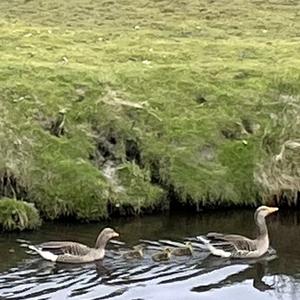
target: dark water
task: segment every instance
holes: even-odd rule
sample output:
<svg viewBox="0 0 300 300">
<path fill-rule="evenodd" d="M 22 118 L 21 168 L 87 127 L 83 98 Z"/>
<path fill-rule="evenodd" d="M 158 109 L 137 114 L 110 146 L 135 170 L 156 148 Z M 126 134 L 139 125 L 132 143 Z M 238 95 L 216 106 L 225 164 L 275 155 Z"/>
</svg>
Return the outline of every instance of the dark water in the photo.
<svg viewBox="0 0 300 300">
<path fill-rule="evenodd" d="M 103 224 L 75 225 L 56 225 L 46 224 L 39 232 L 12 234 L 0 234 L 0 299 L 139 299 L 220 299 L 225 300 L 246 299 L 300 299 L 300 213 L 282 211 L 268 218 L 268 222 L 272 246 L 277 252 L 277 256 L 271 256 L 255 261 L 231 260 L 212 257 L 200 249 L 195 251 L 194 257 L 173 258 L 167 263 L 156 263 L 151 260 L 151 254 L 168 244 L 175 246 L 186 238 L 212 231 L 232 232 L 252 236 L 256 233 L 253 221 L 253 211 L 233 211 L 204 213 L 197 215 L 166 215 L 120 220 Z M 102 263 L 72 266 L 56 264 L 44 261 L 38 257 L 26 254 L 15 240 L 19 238 L 35 243 L 50 240 L 76 240 L 92 246 L 100 229 L 107 225 L 112 226 L 122 234 L 119 242 L 109 243 L 107 256 Z M 148 246 L 143 260 L 126 261 L 118 253 L 142 241 Z"/>
</svg>

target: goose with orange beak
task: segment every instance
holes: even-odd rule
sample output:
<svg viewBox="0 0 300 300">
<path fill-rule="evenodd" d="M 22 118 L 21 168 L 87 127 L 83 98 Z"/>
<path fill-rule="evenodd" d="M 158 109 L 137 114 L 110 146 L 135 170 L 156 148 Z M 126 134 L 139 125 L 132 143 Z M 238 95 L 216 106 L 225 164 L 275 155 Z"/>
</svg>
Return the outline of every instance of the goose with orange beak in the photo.
<svg viewBox="0 0 300 300">
<path fill-rule="evenodd" d="M 29 245 L 28 248 L 36 252 L 43 258 L 50 261 L 56 262 L 73 264 L 94 262 L 95 261 L 103 259 L 105 255 L 105 248 L 110 239 L 118 237 L 119 233 L 110 228 L 104 228 L 99 234 L 95 244 L 95 248 L 92 248 L 80 243 L 71 241 L 53 241 L 47 242 L 37 245 Z"/>
<path fill-rule="evenodd" d="M 257 258 L 263 255 L 268 251 L 269 247 L 269 238 L 268 231 L 265 219 L 267 216 L 279 210 L 277 207 L 260 206 L 255 212 L 254 219 L 258 229 L 258 234 L 256 239 L 250 239 L 246 237 L 239 235 L 232 234 L 212 233 L 214 232 L 209 233 L 205 236 L 198 236 L 197 239 L 203 243 L 204 247 L 208 250 L 214 255 L 222 257 L 243 258 Z"/>
</svg>

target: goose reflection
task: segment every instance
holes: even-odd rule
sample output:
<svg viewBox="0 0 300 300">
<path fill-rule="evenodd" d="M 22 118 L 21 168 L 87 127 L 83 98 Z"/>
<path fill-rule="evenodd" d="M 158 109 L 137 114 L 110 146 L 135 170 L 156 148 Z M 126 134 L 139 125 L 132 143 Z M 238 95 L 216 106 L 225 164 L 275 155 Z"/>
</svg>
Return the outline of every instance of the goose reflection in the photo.
<svg viewBox="0 0 300 300">
<path fill-rule="evenodd" d="M 50 276 L 55 274 L 58 278 L 60 274 L 64 275 L 68 274 L 68 276 L 75 277 L 82 274 L 86 272 L 91 272 L 96 271 L 95 273 L 97 278 L 109 277 L 113 271 L 109 266 L 104 265 L 104 261 L 98 261 L 86 264 L 72 264 L 74 265 L 66 264 L 58 264 L 54 262 L 44 260 L 36 259 L 30 259 L 25 261 L 22 265 L 23 269 L 31 270 L 36 273 L 40 278 L 44 275 Z"/>
<path fill-rule="evenodd" d="M 191 291 L 200 293 L 209 291 L 213 289 L 219 289 L 228 286 L 230 286 L 234 283 L 241 283 L 247 280 L 251 279 L 253 280 L 252 285 L 254 288 L 262 292 L 274 289 L 272 285 L 267 284 L 263 279 L 267 272 L 269 262 L 276 259 L 277 255 L 270 255 L 257 260 L 248 260 L 238 261 L 227 259 L 227 260 L 216 258 L 209 257 L 200 265 L 207 270 L 211 270 L 212 271 L 223 268 L 230 265 L 239 265 L 244 264 L 249 266 L 247 268 L 237 273 L 232 274 L 228 276 L 219 282 L 206 285 L 202 285 L 192 288 Z"/>
<path fill-rule="evenodd" d="M 253 287 L 257 289 L 258 290 L 263 292 L 268 290 L 272 290 L 273 288 L 272 286 L 268 284 L 263 281 L 263 277 L 266 275 L 267 263 L 265 262 L 259 262 L 255 264 L 255 275 L 253 279 Z"/>
</svg>

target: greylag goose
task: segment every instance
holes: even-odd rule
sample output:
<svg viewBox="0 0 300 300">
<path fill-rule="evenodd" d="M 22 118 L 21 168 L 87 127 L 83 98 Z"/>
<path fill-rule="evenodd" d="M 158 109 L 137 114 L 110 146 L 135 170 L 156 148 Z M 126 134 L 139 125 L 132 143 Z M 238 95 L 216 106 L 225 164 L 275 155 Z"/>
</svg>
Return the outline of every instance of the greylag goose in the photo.
<svg viewBox="0 0 300 300">
<path fill-rule="evenodd" d="M 163 251 L 158 252 L 153 255 L 152 256 L 153 261 L 158 262 L 162 261 L 166 261 L 170 259 L 171 255 L 171 250 L 170 248 L 166 248 L 162 250 Z"/>
<path fill-rule="evenodd" d="M 137 245 L 132 248 L 134 249 L 123 253 L 122 252 L 122 257 L 124 257 L 126 259 L 139 259 L 143 258 L 144 254 L 144 245 Z"/>
<path fill-rule="evenodd" d="M 108 241 L 113 238 L 120 235 L 111 228 L 105 228 L 99 234 L 94 248 L 91 248 L 85 245 L 76 242 L 68 241 L 52 241 L 40 244 L 35 246 L 31 245 L 28 246 L 30 249 L 36 252 L 43 258 L 47 260 L 55 262 L 70 263 L 86 263 L 95 261 L 103 259 L 105 252 L 105 248 Z"/>
<path fill-rule="evenodd" d="M 261 256 L 267 252 L 269 247 L 269 241 L 268 230 L 266 224 L 265 217 L 277 211 L 279 209 L 276 207 L 259 206 L 256 211 L 254 215 L 254 219 L 256 224 L 258 228 L 258 234 L 256 239 L 250 239 L 241 235 L 216 233 L 208 233 L 206 237 L 200 236 L 197 237 L 204 245 L 206 249 L 210 251 L 214 255 L 222 257 L 245 258 L 256 258 Z"/>
<path fill-rule="evenodd" d="M 185 246 L 178 248 L 176 248 L 172 249 L 171 254 L 175 256 L 192 256 L 193 254 L 193 248 L 191 242 L 187 242 L 186 241 Z"/>
</svg>

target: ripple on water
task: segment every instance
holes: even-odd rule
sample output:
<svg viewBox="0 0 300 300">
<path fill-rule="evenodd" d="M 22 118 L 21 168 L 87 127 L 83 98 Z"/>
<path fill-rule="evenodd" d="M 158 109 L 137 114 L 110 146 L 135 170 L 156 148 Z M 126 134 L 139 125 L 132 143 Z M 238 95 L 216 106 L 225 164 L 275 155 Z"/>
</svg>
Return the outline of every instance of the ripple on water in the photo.
<svg viewBox="0 0 300 300">
<path fill-rule="evenodd" d="M 0 279 L 1 284 L 0 295 L 7 299 L 62 299 L 66 298 L 79 299 L 144 299 L 145 295 L 150 298 L 168 294 L 167 299 L 172 294 L 173 299 L 179 299 L 190 292 L 189 297 L 196 297 L 198 293 L 203 293 L 226 286 L 230 286 L 234 280 L 233 276 L 244 278 L 240 275 L 249 272 L 254 267 L 246 263 L 233 263 L 228 260 L 212 257 L 202 250 L 195 248 L 195 253 L 193 257 L 172 257 L 170 261 L 162 263 L 156 263 L 152 261 L 151 256 L 154 252 L 165 247 L 177 247 L 183 244 L 167 240 L 153 241 L 142 240 L 146 247 L 144 259 L 125 260 L 120 254 L 127 248 L 121 243 L 114 243 L 108 253 L 108 257 L 102 262 L 84 265 L 61 265 L 48 262 L 36 257 L 24 260 L 17 268 L 13 268 L 1 274 Z M 248 277 L 246 274 L 244 280 L 252 277 L 251 273 Z M 198 244 L 192 240 L 194 246 Z"/>
<path fill-rule="evenodd" d="M 122 224 L 122 236 L 128 238 L 127 242 L 114 241 L 109 244 L 107 255 L 103 262 L 83 265 L 62 265 L 44 261 L 37 256 L 26 256 L 24 249 L 19 249 L 15 247 L 18 260 L 8 268 L 9 263 L 0 263 L 0 267 L 7 271 L 0 273 L 0 299 L 18 299 L 54 300 L 67 298 L 76 300 L 89 299 L 93 300 L 106 299 L 120 300 L 145 299 L 164 299 L 205 299 L 240 300 L 242 295 L 244 300 L 262 299 L 269 300 L 277 299 L 288 300 L 295 300 L 300 299 L 300 264 L 299 255 L 300 243 L 296 240 L 290 241 L 290 237 L 299 234 L 299 225 L 292 220 L 288 224 L 277 221 L 269 224 L 273 247 L 277 250 L 278 258 L 273 260 L 264 259 L 248 261 L 223 259 L 211 256 L 200 247 L 194 238 L 188 238 L 182 239 L 191 241 L 196 253 L 193 257 L 172 257 L 170 261 L 159 263 L 152 261 L 151 256 L 158 250 L 167 247 L 177 247 L 182 245 L 181 238 L 187 235 L 194 236 L 211 230 L 231 232 L 232 228 L 238 228 L 238 233 L 250 235 L 249 223 L 245 225 L 245 219 L 249 219 L 252 225 L 253 212 L 249 213 L 246 217 L 239 212 L 239 214 L 222 214 L 222 218 L 215 214 L 199 216 L 195 218 L 188 217 L 164 218 L 159 217 L 150 219 L 146 217 L 133 223 L 127 222 Z M 78 236 L 78 228 L 64 226 L 39 231 L 31 236 L 24 233 L 24 237 L 36 237 L 34 242 L 55 239 L 59 230 L 60 238 L 68 240 Z M 142 243 L 146 245 L 145 257 L 143 259 L 127 260 L 120 254 L 134 243 Z M 79 240 L 88 244 L 92 241 L 99 230 L 99 225 L 82 225 Z M 1 247 L 5 242 L 5 238 L 0 236 Z M 5 253 L 2 246 L 0 253 Z M 138 240 L 143 237 L 150 239 Z M 9 244 L 7 250 L 13 245 Z"/>
</svg>

